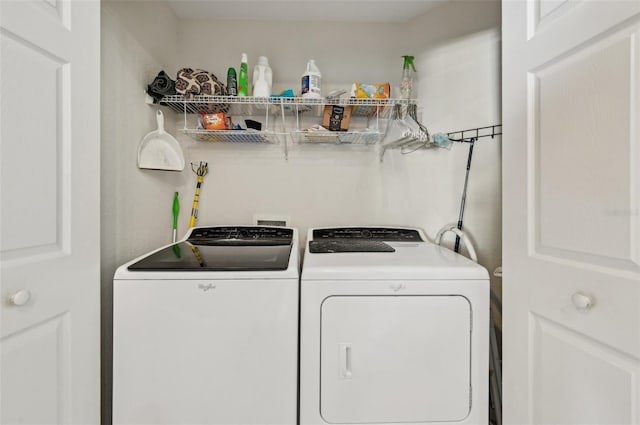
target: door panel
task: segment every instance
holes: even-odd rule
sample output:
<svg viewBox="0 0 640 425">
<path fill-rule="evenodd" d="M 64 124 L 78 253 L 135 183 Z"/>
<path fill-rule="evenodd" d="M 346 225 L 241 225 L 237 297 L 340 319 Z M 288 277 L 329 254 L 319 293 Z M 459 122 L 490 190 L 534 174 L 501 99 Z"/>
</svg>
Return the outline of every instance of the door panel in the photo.
<svg viewBox="0 0 640 425">
<path fill-rule="evenodd" d="M 2 415 L 3 423 L 45 424 L 68 423 L 70 417 L 71 387 L 68 373 L 70 365 L 69 328 L 69 315 L 62 315 L 11 335 L 3 340 L 1 349 L 3 373 L 2 384 L 3 404 Z M 24 364 L 29 364 L 29 370 L 25 370 Z"/>
<path fill-rule="evenodd" d="M 575 423 L 600 425 L 632 423 L 634 405 L 633 394 L 638 391 L 637 363 L 633 358 L 596 341 L 587 339 L 583 336 L 559 324 L 532 314 L 531 319 L 532 334 L 533 368 L 536 372 L 533 377 L 532 388 L 533 405 L 545 407 L 534 410 L 534 423 L 543 424 L 556 424 Z M 602 388 L 628 389 L 626 391 L 601 391 Z"/>
<path fill-rule="evenodd" d="M 640 239 L 640 155 L 640 68 L 639 63 L 640 1 L 503 1 L 503 125 L 505 141 L 503 149 L 503 301 L 503 368 L 504 419 L 506 423 L 573 424 L 596 423 L 637 424 L 640 420 L 640 271 L 639 243 Z"/>
<path fill-rule="evenodd" d="M 565 258 L 561 251 L 587 263 L 608 265 L 613 260 L 620 260 L 615 265 L 631 262 L 627 267 L 638 266 L 632 250 L 636 242 L 630 237 L 637 218 L 628 213 L 636 208 L 638 189 L 631 178 L 638 165 L 630 160 L 637 146 L 635 142 L 631 143 L 631 117 L 638 112 L 632 102 L 631 84 L 640 70 L 634 66 L 634 58 L 639 52 L 636 40 L 640 32 L 627 30 L 613 34 L 595 44 L 588 43 L 580 49 L 550 61 L 529 73 L 529 107 L 533 115 L 530 122 L 531 131 L 532 169 L 536 200 L 530 215 L 533 222 L 537 252 L 542 251 L 556 257 Z M 616 164 L 612 167 L 603 167 L 602 164 Z"/>
<path fill-rule="evenodd" d="M 65 160 L 67 156 L 63 130 L 68 117 L 63 109 L 59 114 L 51 114 L 58 106 L 69 102 L 69 89 L 64 77 L 68 63 L 11 34 L 2 33 L 0 37 L 3 59 L 2 76 L 4 84 L 1 103 L 3 118 L 2 137 L 16 142 L 3 144 L 1 160 L 2 174 L 2 229 L 17 227 L 22 231 L 4 231 L 1 236 L 3 258 L 29 257 L 36 252 L 61 250 L 65 226 L 68 221 L 62 214 L 64 204 L 62 170 L 69 168 Z M 15 102 L 22 98 L 38 100 L 26 110 L 16 107 Z M 65 213 L 70 214 L 67 207 Z M 28 132 L 28 138 L 23 136 Z"/>
<path fill-rule="evenodd" d="M 2 0 L 0 4 L 0 121 L 0 352 L 0 423 L 27 423 L 98 423 L 100 418 L 99 238 L 100 226 L 99 195 L 99 101 L 99 49 L 100 6 L 98 0 L 64 0 L 28 1 Z"/>
<path fill-rule="evenodd" d="M 548 26 L 551 26 L 555 19 L 560 18 L 568 13 L 568 9 L 576 5 L 577 1 L 567 0 L 531 0 L 528 3 L 527 21 L 528 37 L 530 40 L 537 32 L 542 31 Z"/>
</svg>

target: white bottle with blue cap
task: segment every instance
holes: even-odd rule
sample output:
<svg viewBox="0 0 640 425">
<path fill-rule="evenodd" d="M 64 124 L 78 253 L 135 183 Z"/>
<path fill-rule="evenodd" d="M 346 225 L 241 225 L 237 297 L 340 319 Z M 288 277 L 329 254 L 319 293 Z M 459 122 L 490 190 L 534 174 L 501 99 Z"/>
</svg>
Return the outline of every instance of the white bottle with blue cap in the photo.
<svg viewBox="0 0 640 425">
<path fill-rule="evenodd" d="M 321 82 L 322 76 L 318 68 L 315 63 L 315 59 L 309 59 L 306 70 L 302 77 L 301 92 L 301 96 L 304 98 L 308 98 L 317 99 L 321 98 Z"/>
</svg>

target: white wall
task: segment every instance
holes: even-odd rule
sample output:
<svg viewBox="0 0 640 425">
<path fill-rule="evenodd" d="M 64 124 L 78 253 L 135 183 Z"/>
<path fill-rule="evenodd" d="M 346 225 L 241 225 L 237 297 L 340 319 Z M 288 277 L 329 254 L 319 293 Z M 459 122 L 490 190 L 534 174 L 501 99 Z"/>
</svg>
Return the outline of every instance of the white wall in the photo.
<svg viewBox="0 0 640 425">
<path fill-rule="evenodd" d="M 445 132 L 469 129 L 500 123 L 501 117 L 500 99 L 501 75 L 500 3 L 485 1 L 467 2 L 454 0 L 412 21 L 409 26 L 407 39 L 413 42 L 419 79 L 418 90 L 422 122 L 433 132 Z M 389 152 L 385 159 L 384 178 L 383 200 L 384 216 L 394 217 L 393 222 L 412 223 L 424 228 L 432 238 L 443 224 L 457 221 L 459 213 L 469 148 L 467 144 L 455 143 L 451 150 L 423 150 L 404 156 L 398 151 Z M 464 217 L 464 228 L 469 233 L 478 253 L 479 261 L 491 273 L 501 262 L 501 136 L 481 139 L 475 144 L 469 179 Z M 494 301 L 501 299 L 501 281 L 492 277 Z"/>
<path fill-rule="evenodd" d="M 170 10 L 160 4 L 150 7 L 150 2 L 103 1 L 101 11 L 101 179 L 101 263 L 102 285 L 102 363 L 103 423 L 110 423 L 111 377 L 111 356 L 112 278 L 117 265 L 166 240 L 158 236 L 168 232 L 169 213 L 168 219 L 158 212 L 158 206 L 167 192 L 178 186 L 185 177 L 182 173 L 144 173 L 135 166 L 138 141 L 155 126 L 155 110 L 144 103 L 146 86 L 161 69 L 174 68 L 177 20 Z"/>
<path fill-rule="evenodd" d="M 403 54 L 415 54 L 418 73 L 418 95 L 422 120 L 432 131 L 451 131 L 499 123 L 500 117 L 499 1 L 453 1 L 403 25 L 180 21 L 157 1 L 102 1 L 102 250 L 105 402 L 109 403 L 111 280 L 117 266 L 171 240 L 171 204 L 174 192 L 179 191 L 181 202 L 179 229 L 182 235 L 187 227 L 196 178 L 188 167 L 181 173 L 137 169 L 136 162 L 137 145 L 145 134 L 155 128 L 155 107 L 144 104 L 144 88 L 162 68 L 174 76 L 180 67 L 206 68 L 224 81 L 228 66 L 238 67 L 242 51 L 248 53 L 250 70 L 260 54 L 268 56 L 274 74 L 274 92 L 289 88 L 299 91 L 299 80 L 308 59 L 315 58 L 322 72 L 325 91 L 349 87 L 354 82 L 379 83 L 388 81 L 395 87 L 400 80 Z M 168 131 L 179 139 L 188 161 L 208 161 L 210 172 L 202 186 L 199 225 L 252 223 L 255 213 L 289 216 L 289 225 L 299 227 L 303 236 L 308 227 L 319 226 L 367 224 L 421 226 L 431 237 L 442 225 L 457 219 L 467 153 L 466 145 L 456 144 L 451 151 L 438 150 L 420 151 L 410 155 L 388 152 L 381 164 L 376 149 L 335 147 L 291 146 L 287 161 L 281 147 L 213 144 L 193 141 L 175 130 L 182 126 L 182 117 L 164 107 Z M 473 237 L 482 264 L 490 270 L 500 263 L 500 138 L 483 140 L 476 144 L 467 200 L 465 226 Z"/>
<path fill-rule="evenodd" d="M 178 57 L 180 66 L 199 67 L 209 70 L 225 82 L 227 67 L 239 68 L 242 51 L 248 54 L 250 73 L 259 56 L 267 56 L 273 72 L 274 93 L 289 88 L 300 91 L 300 78 L 305 70 L 308 59 L 315 59 L 323 77 L 323 92 L 338 87 L 349 87 L 354 81 L 371 82 L 384 82 L 400 76 L 402 61 L 400 57 L 402 49 L 396 46 L 401 39 L 398 35 L 398 24 L 355 24 L 304 22 L 218 21 L 214 23 L 200 20 L 182 20 L 180 24 Z"/>
</svg>

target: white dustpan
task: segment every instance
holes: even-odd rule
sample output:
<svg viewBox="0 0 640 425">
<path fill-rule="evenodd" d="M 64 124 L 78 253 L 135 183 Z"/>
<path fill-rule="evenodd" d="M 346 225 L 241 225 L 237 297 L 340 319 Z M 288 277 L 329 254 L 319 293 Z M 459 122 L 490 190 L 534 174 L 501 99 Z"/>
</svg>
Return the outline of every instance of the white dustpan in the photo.
<svg viewBox="0 0 640 425">
<path fill-rule="evenodd" d="M 171 135 L 164 130 L 164 117 L 162 111 L 158 110 L 156 114 L 158 129 L 147 134 L 140 143 L 138 149 L 138 168 L 179 171 L 184 170 L 185 164 L 185 159 L 181 148 L 177 140 Z"/>
</svg>

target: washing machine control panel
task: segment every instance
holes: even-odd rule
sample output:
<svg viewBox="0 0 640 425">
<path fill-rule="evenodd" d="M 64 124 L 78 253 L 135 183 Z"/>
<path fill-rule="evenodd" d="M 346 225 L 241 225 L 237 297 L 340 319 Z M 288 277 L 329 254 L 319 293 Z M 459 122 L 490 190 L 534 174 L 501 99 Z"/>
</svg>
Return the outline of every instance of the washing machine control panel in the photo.
<svg viewBox="0 0 640 425">
<path fill-rule="evenodd" d="M 293 230 L 288 228 L 252 226 L 225 226 L 223 227 L 209 227 L 195 228 L 188 237 L 188 241 L 215 240 L 238 240 L 247 241 L 258 240 L 262 241 L 271 240 L 280 240 L 291 241 L 293 237 Z"/>
<path fill-rule="evenodd" d="M 414 229 L 365 227 L 342 227 L 338 228 L 313 229 L 313 240 L 332 239 L 349 239 L 356 240 L 365 239 L 385 241 L 396 242 L 423 242 L 419 232 Z"/>
</svg>

